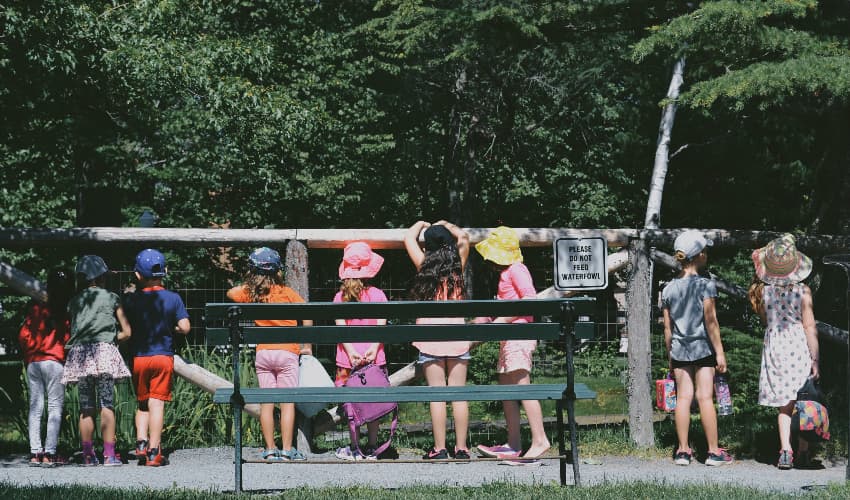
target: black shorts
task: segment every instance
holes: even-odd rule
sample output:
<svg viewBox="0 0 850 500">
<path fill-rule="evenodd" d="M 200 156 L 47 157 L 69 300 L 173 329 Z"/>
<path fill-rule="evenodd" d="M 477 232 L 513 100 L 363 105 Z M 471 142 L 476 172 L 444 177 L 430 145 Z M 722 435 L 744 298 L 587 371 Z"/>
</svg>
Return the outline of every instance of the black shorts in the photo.
<svg viewBox="0 0 850 500">
<path fill-rule="evenodd" d="M 696 360 L 690 361 L 680 361 L 675 359 L 671 359 L 672 368 L 678 368 L 695 367 L 699 368 L 704 367 L 716 367 L 717 363 L 715 353 L 710 355 Z"/>
</svg>

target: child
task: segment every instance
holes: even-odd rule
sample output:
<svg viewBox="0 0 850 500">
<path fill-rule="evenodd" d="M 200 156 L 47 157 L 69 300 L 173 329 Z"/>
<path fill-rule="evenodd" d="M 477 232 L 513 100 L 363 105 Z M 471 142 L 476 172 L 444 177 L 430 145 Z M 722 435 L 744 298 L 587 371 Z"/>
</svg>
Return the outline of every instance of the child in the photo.
<svg viewBox="0 0 850 500">
<path fill-rule="evenodd" d="M 231 288 L 227 293 L 228 298 L 236 302 L 295 303 L 305 302 L 296 292 L 283 284 L 280 255 L 274 250 L 267 247 L 255 249 L 249 257 L 249 269 L 244 278 L 244 284 Z M 285 388 L 298 386 L 298 360 L 301 353 L 309 353 L 309 345 L 302 346 L 296 343 L 284 344 L 257 344 L 255 365 L 260 388 Z M 295 404 L 283 402 L 280 406 L 280 421 L 282 448 L 278 449 L 275 444 L 274 427 L 274 404 L 262 404 L 260 421 L 266 447 L 262 453 L 263 460 L 272 461 L 299 461 L 306 460 L 305 454 L 293 447 L 293 440 L 295 421 Z M 297 326 L 296 320 L 255 320 L 256 326 Z M 305 320 L 304 325 L 311 326 L 313 322 Z"/>
<path fill-rule="evenodd" d="M 694 456 L 688 442 L 691 405 L 695 390 L 702 423 L 708 444 L 708 457 L 704 463 L 709 466 L 725 465 L 732 462 L 731 456 L 718 445 L 717 417 L 713 399 L 713 385 L 715 369 L 721 373 L 726 372 L 726 361 L 715 310 L 716 286 L 712 280 L 699 276 L 698 272 L 707 264 L 706 248 L 714 244 L 698 231 L 690 230 L 679 235 L 674 242 L 675 258 L 682 266 L 681 274 L 664 288 L 662 296 L 665 342 L 669 360 L 669 367 L 673 372 L 676 380 L 677 400 L 675 419 L 678 444 L 674 459 L 676 465 L 689 465 Z"/>
<path fill-rule="evenodd" d="M 339 268 L 339 276 L 342 281 L 340 291 L 336 293 L 333 302 L 386 302 L 387 298 L 382 290 L 371 285 L 368 280 L 374 277 L 379 271 L 384 260 L 381 256 L 373 252 L 366 242 L 353 242 L 345 247 L 342 261 Z M 343 386 L 347 381 L 352 369 L 364 364 L 371 363 L 386 368 L 386 360 L 383 345 L 379 343 L 363 342 L 361 343 L 342 343 L 337 345 L 336 362 L 337 368 L 335 386 Z M 365 450 L 366 456 L 361 456 L 353 442 L 351 447 L 341 447 L 336 452 L 336 457 L 343 460 L 355 460 L 359 459 L 376 460 L 377 458 L 373 452 L 377 446 L 377 436 L 379 428 L 378 420 L 367 423 L 368 433 L 368 442 Z M 336 325 L 363 325 L 367 326 L 386 325 L 386 319 L 337 319 Z"/>
<path fill-rule="evenodd" d="M 80 414 L 79 423 L 82 446 L 83 464 L 89 466 L 98 465 L 99 461 L 93 450 L 94 416 L 97 403 L 101 409 L 101 435 L 103 439 L 104 466 L 119 466 L 123 464 L 115 454 L 114 382 L 131 376 L 115 344 L 116 340 L 120 342 L 131 336 L 131 330 L 125 316 L 118 296 L 104 289 L 108 267 L 99 256 L 85 255 L 77 263 L 76 270 L 79 292 L 69 303 L 68 308 L 71 319 L 70 338 L 66 346 L 66 361 L 62 382 L 66 384 L 77 383 L 79 388 Z"/>
<path fill-rule="evenodd" d="M 63 365 L 65 358 L 65 345 L 69 339 L 69 322 L 67 312 L 67 305 L 74 288 L 72 273 L 61 269 L 50 272 L 47 281 L 47 303 L 35 302 L 30 305 L 28 313 L 19 333 L 19 342 L 26 367 L 29 396 L 29 413 L 28 417 L 29 439 L 31 452 L 30 465 L 54 466 L 64 464 L 65 460 L 57 454 L 57 445 L 61 422 L 65 391 L 62 383 Z M 45 394 L 47 395 L 48 414 L 46 438 L 42 449 L 41 428 L 41 418 L 44 410 Z"/>
<path fill-rule="evenodd" d="M 476 249 L 499 275 L 497 298 L 501 300 L 532 299 L 537 297 L 530 273 L 524 264 L 518 237 L 513 229 L 503 226 L 495 229 L 487 238 L 476 245 Z M 532 356 L 537 344 L 535 340 L 510 340 L 501 342 L 497 369 L 500 384 L 530 384 L 530 374 L 532 367 Z M 479 445 L 478 449 L 484 457 L 499 458 L 515 458 L 521 455 L 520 415 L 519 406 L 516 401 L 503 401 L 503 405 L 508 433 L 508 444 L 490 447 Z M 541 404 L 536 400 L 523 400 L 522 404 L 528 418 L 532 441 L 531 446 L 522 456 L 526 458 L 535 458 L 548 451 L 551 445 L 546 436 L 543 422 Z M 530 317 L 498 317 L 491 321 L 495 323 L 526 323 L 534 319 Z M 515 465 L 539 464 L 539 461 L 509 461 L 505 464 Z"/>
<path fill-rule="evenodd" d="M 133 380 L 138 404 L 135 419 L 137 437 L 135 453 L 140 465 L 157 467 L 168 464 L 162 453 L 161 440 L 164 416 L 165 401 L 171 401 L 174 354 L 173 339 L 174 333 L 185 335 L 190 331 L 189 316 L 180 295 L 163 288 L 163 278 L 167 272 L 165 256 L 155 249 L 145 249 L 137 255 L 134 270 L 138 283 L 135 292 L 126 296 L 124 302 L 125 311 L 133 333 Z"/>
<path fill-rule="evenodd" d="M 404 241 L 407 252 L 418 271 L 414 278 L 411 294 L 414 300 L 461 300 L 464 295 L 463 271 L 469 251 L 469 239 L 467 233 L 458 227 L 445 221 L 440 221 L 432 225 L 420 220 L 408 229 Z M 428 386 L 464 386 L 466 381 L 470 344 L 467 340 L 442 342 L 414 342 L 414 346 L 421 350 L 418 361 L 422 366 Z M 430 409 L 434 438 L 434 447 L 422 457 L 427 460 L 448 458 L 446 447 L 446 402 L 430 402 Z M 455 424 L 456 439 L 453 458 L 466 460 L 470 458 L 466 440 L 468 428 L 468 404 L 464 401 L 453 401 L 452 408 Z M 418 318 L 416 324 L 438 324 L 463 323 L 465 318 Z M 425 252 L 419 247 L 418 237 L 423 228 Z"/>
<path fill-rule="evenodd" d="M 756 278 L 749 291 L 750 303 L 766 325 L 759 382 L 759 405 L 779 408 L 778 425 L 780 444 L 778 468 L 786 470 L 795 465 L 804 468 L 810 465 L 808 442 L 799 438 L 798 457 L 794 459 L 791 443 L 791 418 L 798 392 L 809 376 L 819 379 L 819 346 L 811 290 L 803 282 L 812 271 L 812 260 L 797 249 L 792 235 L 785 235 L 772 241 L 768 245 L 753 252 L 752 257 L 755 268 Z"/>
</svg>

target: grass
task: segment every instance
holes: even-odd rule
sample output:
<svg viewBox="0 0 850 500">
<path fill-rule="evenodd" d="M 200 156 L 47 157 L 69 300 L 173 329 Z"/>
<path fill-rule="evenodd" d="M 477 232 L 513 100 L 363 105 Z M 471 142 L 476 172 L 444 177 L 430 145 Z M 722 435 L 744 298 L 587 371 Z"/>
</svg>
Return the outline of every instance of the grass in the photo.
<svg viewBox="0 0 850 500">
<path fill-rule="evenodd" d="M 461 498 L 468 500 L 492 498 L 535 499 L 539 498 L 588 500 L 595 499 L 620 498 L 709 499 L 722 498 L 730 500 L 751 500 L 787 498 L 845 499 L 850 495 L 850 486 L 835 486 L 799 495 L 769 493 L 749 488 L 720 485 L 699 485 L 677 486 L 648 483 L 616 483 L 580 488 L 562 488 L 556 485 L 520 485 L 508 483 L 492 483 L 477 487 L 421 486 L 393 489 L 383 489 L 360 487 L 299 488 L 295 495 L 300 499 L 367 498 L 373 500 L 402 498 L 412 500 L 452 499 Z M 234 494 L 178 489 L 159 490 L 139 489 L 121 489 L 86 486 L 36 486 L 18 487 L 0 483 L 0 498 L 13 498 L 21 500 L 39 500 L 76 498 L 117 500 L 143 498 L 154 500 L 220 500 L 240 498 L 290 498 L 293 492 L 263 492 L 259 494 L 246 494 L 238 498 Z"/>
</svg>

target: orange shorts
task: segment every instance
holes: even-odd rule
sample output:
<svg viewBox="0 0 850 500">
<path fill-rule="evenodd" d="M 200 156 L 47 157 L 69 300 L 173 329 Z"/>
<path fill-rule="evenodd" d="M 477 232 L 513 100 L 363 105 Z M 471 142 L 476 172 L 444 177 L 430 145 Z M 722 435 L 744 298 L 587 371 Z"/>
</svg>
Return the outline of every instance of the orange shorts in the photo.
<svg viewBox="0 0 850 500">
<path fill-rule="evenodd" d="M 172 356 L 164 355 L 155 356 L 135 357 L 133 363 L 133 370 L 132 377 L 138 401 L 145 401 L 152 398 L 164 401 L 172 401 L 172 378 L 174 362 Z"/>
</svg>

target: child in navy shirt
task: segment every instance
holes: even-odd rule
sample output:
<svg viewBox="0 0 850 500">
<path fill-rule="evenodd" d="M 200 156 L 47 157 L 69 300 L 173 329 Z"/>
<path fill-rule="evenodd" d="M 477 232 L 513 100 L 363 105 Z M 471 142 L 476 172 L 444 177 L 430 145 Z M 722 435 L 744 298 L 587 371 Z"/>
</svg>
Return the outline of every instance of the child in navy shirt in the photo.
<svg viewBox="0 0 850 500">
<path fill-rule="evenodd" d="M 167 464 L 161 449 L 161 441 L 165 402 L 172 399 L 173 354 L 173 336 L 175 332 L 185 335 L 190 331 L 190 324 L 185 306 L 179 295 L 162 287 L 162 280 L 166 273 L 165 255 L 153 249 L 145 249 L 136 256 L 135 272 L 138 282 L 136 291 L 125 298 L 124 308 L 132 329 L 136 333 L 133 337 L 133 381 L 137 396 L 138 408 L 135 417 L 137 435 L 136 454 L 140 465 L 159 466 Z"/>
</svg>

